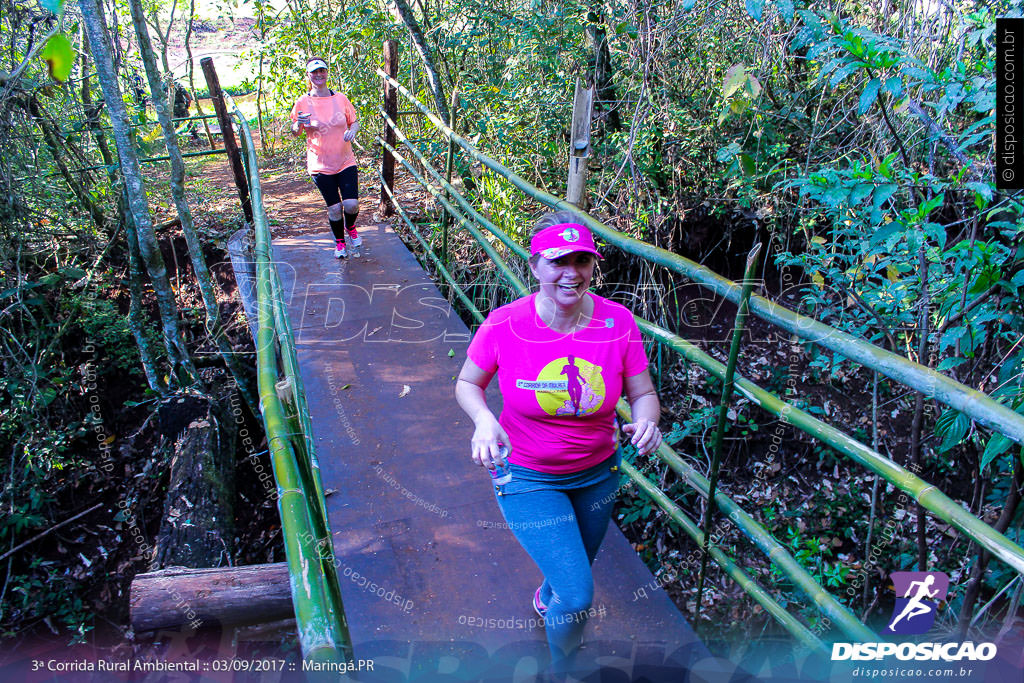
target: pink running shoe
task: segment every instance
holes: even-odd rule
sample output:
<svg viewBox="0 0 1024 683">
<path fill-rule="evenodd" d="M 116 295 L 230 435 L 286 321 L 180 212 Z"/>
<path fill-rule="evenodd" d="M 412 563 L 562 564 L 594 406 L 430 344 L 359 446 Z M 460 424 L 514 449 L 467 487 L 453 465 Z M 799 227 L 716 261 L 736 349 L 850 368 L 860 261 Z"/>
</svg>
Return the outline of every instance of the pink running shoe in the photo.
<svg viewBox="0 0 1024 683">
<path fill-rule="evenodd" d="M 538 587 L 535 592 L 533 599 L 533 607 L 536 613 L 542 618 L 544 618 L 547 611 L 548 607 L 541 602 L 540 594 L 541 592 L 541 587 Z"/>
</svg>

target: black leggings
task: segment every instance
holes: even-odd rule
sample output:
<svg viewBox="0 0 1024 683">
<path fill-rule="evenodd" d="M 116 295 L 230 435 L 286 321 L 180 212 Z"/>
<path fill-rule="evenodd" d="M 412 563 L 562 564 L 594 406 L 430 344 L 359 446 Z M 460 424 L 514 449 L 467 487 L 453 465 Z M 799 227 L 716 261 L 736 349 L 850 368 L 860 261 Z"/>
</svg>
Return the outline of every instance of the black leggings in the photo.
<svg viewBox="0 0 1024 683">
<path fill-rule="evenodd" d="M 357 166 L 353 165 L 336 174 L 327 174 L 321 173 L 313 174 L 312 178 L 322 195 L 328 207 L 341 203 L 343 199 L 358 199 L 358 171 Z"/>
</svg>

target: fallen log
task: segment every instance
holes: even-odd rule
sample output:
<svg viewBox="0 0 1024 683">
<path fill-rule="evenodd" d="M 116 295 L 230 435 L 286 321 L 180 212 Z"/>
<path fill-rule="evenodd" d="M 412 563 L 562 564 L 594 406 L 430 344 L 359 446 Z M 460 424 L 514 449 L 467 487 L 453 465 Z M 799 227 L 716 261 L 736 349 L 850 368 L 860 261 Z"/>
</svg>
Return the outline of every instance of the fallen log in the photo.
<svg viewBox="0 0 1024 683">
<path fill-rule="evenodd" d="M 196 629 L 217 626 L 254 624 L 294 618 L 287 562 L 228 568 L 204 569 L 172 568 L 136 575 L 130 587 L 130 613 L 132 629 L 136 632 L 170 629 L 188 625 Z"/>
<path fill-rule="evenodd" d="M 225 566 L 231 563 L 234 532 L 234 443 L 233 420 L 219 420 L 214 406 L 203 397 L 187 395 L 172 398 L 159 407 L 160 431 L 174 440 L 170 479 L 164 505 L 164 513 L 150 566 L 151 570 L 169 567 L 203 568 Z"/>
<path fill-rule="evenodd" d="M 154 225 L 154 230 L 160 231 L 168 229 L 172 227 L 181 227 L 181 221 L 180 217 L 175 216 L 175 217 L 163 222 Z"/>
</svg>

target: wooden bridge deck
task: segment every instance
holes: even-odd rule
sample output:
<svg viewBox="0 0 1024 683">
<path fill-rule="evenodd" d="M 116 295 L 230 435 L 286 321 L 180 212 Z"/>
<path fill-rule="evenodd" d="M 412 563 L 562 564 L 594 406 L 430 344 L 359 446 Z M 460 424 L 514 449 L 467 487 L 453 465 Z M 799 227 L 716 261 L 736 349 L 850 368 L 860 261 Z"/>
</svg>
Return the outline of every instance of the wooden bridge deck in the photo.
<svg viewBox="0 0 1024 683">
<path fill-rule="evenodd" d="M 363 258 L 335 261 L 329 234 L 274 239 L 274 252 L 284 285 L 313 422 L 344 602 L 357 659 L 374 659 L 374 672 L 363 680 L 460 680 L 530 680 L 547 657 L 544 633 L 531 608 L 531 597 L 542 576 L 503 524 L 487 475 L 468 458 L 472 425 L 454 402 L 454 379 L 464 359 L 470 333 L 395 233 L 386 225 L 362 226 Z M 683 680 L 687 668 L 715 666 L 707 651 L 620 532 L 613 523 L 594 566 L 596 615 L 588 622 L 583 647 L 602 664 L 602 680 Z M 495 382 L 489 395 L 493 407 L 499 405 Z M 636 593 L 646 587 L 646 599 Z"/>
</svg>

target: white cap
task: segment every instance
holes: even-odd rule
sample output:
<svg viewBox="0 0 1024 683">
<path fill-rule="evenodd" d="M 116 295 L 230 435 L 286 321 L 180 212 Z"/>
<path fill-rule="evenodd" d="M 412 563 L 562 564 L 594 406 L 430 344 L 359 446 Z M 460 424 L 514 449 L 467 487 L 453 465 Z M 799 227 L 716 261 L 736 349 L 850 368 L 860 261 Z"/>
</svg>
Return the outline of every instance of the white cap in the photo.
<svg viewBox="0 0 1024 683">
<path fill-rule="evenodd" d="M 319 59 L 312 59 L 307 63 L 306 68 L 307 73 L 311 73 L 316 70 L 320 68 L 327 69 L 327 64 L 323 60 Z"/>
</svg>

